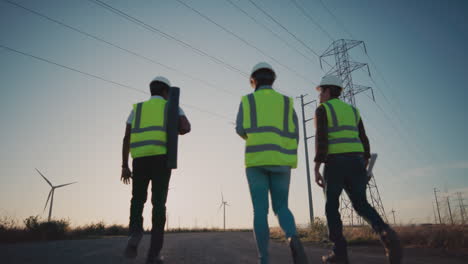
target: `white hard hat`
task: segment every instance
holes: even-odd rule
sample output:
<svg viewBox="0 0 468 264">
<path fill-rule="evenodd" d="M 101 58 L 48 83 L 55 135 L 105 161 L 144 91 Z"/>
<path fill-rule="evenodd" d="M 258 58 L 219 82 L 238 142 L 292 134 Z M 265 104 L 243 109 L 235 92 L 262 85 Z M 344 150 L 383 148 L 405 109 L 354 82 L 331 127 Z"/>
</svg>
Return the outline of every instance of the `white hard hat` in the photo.
<svg viewBox="0 0 468 264">
<path fill-rule="evenodd" d="M 166 78 L 162 76 L 158 76 L 154 78 L 151 82 L 157 81 L 167 84 L 170 88 L 171 84 L 170 81 Z"/>
<path fill-rule="evenodd" d="M 265 62 L 261 62 L 257 64 L 252 68 L 251 75 L 258 70 L 263 69 L 268 69 L 274 72 L 273 67 L 269 64 Z"/>
<path fill-rule="evenodd" d="M 331 85 L 339 87 L 342 89 L 343 89 L 343 83 L 341 79 L 337 76 L 333 75 L 324 75 L 326 76 L 322 77 L 320 84 L 316 87 L 316 90 L 319 90 L 322 85 Z"/>
</svg>

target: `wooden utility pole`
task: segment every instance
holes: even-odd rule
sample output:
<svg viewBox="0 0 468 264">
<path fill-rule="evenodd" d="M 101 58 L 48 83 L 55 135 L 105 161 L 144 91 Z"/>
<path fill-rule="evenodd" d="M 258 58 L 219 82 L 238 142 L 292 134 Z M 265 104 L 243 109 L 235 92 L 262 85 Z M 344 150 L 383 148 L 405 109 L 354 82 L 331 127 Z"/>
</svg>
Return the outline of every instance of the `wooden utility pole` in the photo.
<svg viewBox="0 0 468 264">
<path fill-rule="evenodd" d="M 440 213 L 440 209 L 438 201 L 437 192 L 438 192 L 437 188 L 434 188 L 434 193 L 435 197 L 436 205 L 437 210 L 439 219 L 439 223 L 442 224 L 441 216 Z"/>
<path fill-rule="evenodd" d="M 446 199 L 447 199 L 447 202 L 449 214 L 451 220 L 451 224 L 454 225 L 454 222 L 451 209 L 450 202 L 450 196 L 448 195 Z"/>
<path fill-rule="evenodd" d="M 461 224 L 465 224 L 465 208 L 463 199 L 462 194 L 461 192 L 457 192 L 458 199 L 460 208 L 460 212 Z"/>
</svg>

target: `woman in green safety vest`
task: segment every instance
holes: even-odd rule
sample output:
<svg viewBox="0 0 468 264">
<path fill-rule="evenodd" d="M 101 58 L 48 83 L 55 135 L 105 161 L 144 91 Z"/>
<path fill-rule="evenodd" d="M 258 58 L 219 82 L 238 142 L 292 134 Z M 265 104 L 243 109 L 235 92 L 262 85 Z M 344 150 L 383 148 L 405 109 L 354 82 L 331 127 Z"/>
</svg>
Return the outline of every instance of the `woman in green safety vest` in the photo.
<svg viewBox="0 0 468 264">
<path fill-rule="evenodd" d="M 303 264 L 308 263 L 302 244 L 297 235 L 294 218 L 288 207 L 288 202 L 291 168 L 297 168 L 298 127 L 296 115 L 293 106 L 293 99 L 279 93 L 271 88 L 276 76 L 273 68 L 267 63 L 256 64 L 251 72 L 250 83 L 255 92 L 245 96 L 242 99 L 237 117 L 236 132 L 246 141 L 245 158 L 246 171 L 254 212 L 254 231 L 259 257 L 259 264 L 269 264 L 268 248 L 269 240 L 269 228 L 267 219 L 269 204 L 268 195 L 270 191 L 272 202 L 273 210 L 289 242 L 294 262 Z"/>
</svg>

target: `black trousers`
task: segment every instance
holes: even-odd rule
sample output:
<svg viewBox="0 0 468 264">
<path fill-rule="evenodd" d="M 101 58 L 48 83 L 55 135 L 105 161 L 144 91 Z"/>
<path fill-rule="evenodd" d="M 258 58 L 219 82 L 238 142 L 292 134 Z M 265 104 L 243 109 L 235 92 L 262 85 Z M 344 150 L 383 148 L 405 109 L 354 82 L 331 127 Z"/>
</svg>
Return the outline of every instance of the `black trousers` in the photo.
<svg viewBox="0 0 468 264">
<path fill-rule="evenodd" d="M 379 233 L 388 228 L 388 226 L 374 208 L 369 204 L 366 196 L 367 178 L 367 172 L 364 163 L 364 158 L 358 155 L 344 155 L 335 155 L 329 158 L 325 166 L 324 174 L 326 203 L 325 208 L 330 239 L 334 244 L 334 252 L 339 255 L 343 255 L 347 254 L 346 245 L 346 241 L 343 235 L 343 227 L 339 210 L 339 198 L 343 190 L 345 190 L 354 208 L 359 215 L 372 226 L 375 232 Z"/>
<path fill-rule="evenodd" d="M 152 203 L 153 207 L 152 212 L 152 225 L 151 238 L 150 253 L 159 254 L 163 244 L 164 230 L 166 219 L 166 204 L 171 173 L 171 169 L 167 168 L 167 155 L 158 155 L 133 159 L 132 198 L 130 212 L 130 233 L 143 231 L 143 218 L 142 216 L 144 205 L 147 199 L 147 194 L 148 186 L 151 180 Z"/>
</svg>

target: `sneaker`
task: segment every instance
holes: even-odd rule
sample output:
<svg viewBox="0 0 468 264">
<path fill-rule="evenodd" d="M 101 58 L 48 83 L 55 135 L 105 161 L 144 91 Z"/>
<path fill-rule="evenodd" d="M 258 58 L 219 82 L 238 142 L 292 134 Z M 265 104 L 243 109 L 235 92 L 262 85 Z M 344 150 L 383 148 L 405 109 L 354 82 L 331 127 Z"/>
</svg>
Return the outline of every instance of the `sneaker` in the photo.
<svg viewBox="0 0 468 264">
<path fill-rule="evenodd" d="M 380 235 L 380 239 L 385 249 L 387 258 L 390 264 L 400 264 L 402 263 L 403 253 L 403 249 L 399 238 L 397 234 L 393 229 L 389 228 L 388 228 L 381 232 Z"/>
<path fill-rule="evenodd" d="M 298 236 L 295 235 L 288 239 L 289 240 L 289 244 L 291 251 L 293 259 L 293 263 L 298 264 L 308 264 L 308 260 L 306 255 L 304 251 L 303 245 Z"/>
<path fill-rule="evenodd" d="M 125 255 L 126 258 L 136 258 L 138 246 L 143 236 L 143 232 L 136 232 L 131 234 L 128 240 L 124 255 Z"/>
<path fill-rule="evenodd" d="M 322 262 L 328 264 L 328 263 L 343 264 L 349 264 L 349 261 L 347 256 L 346 255 L 344 256 L 336 255 L 332 250 L 328 255 L 324 256 L 322 256 Z"/>
</svg>

